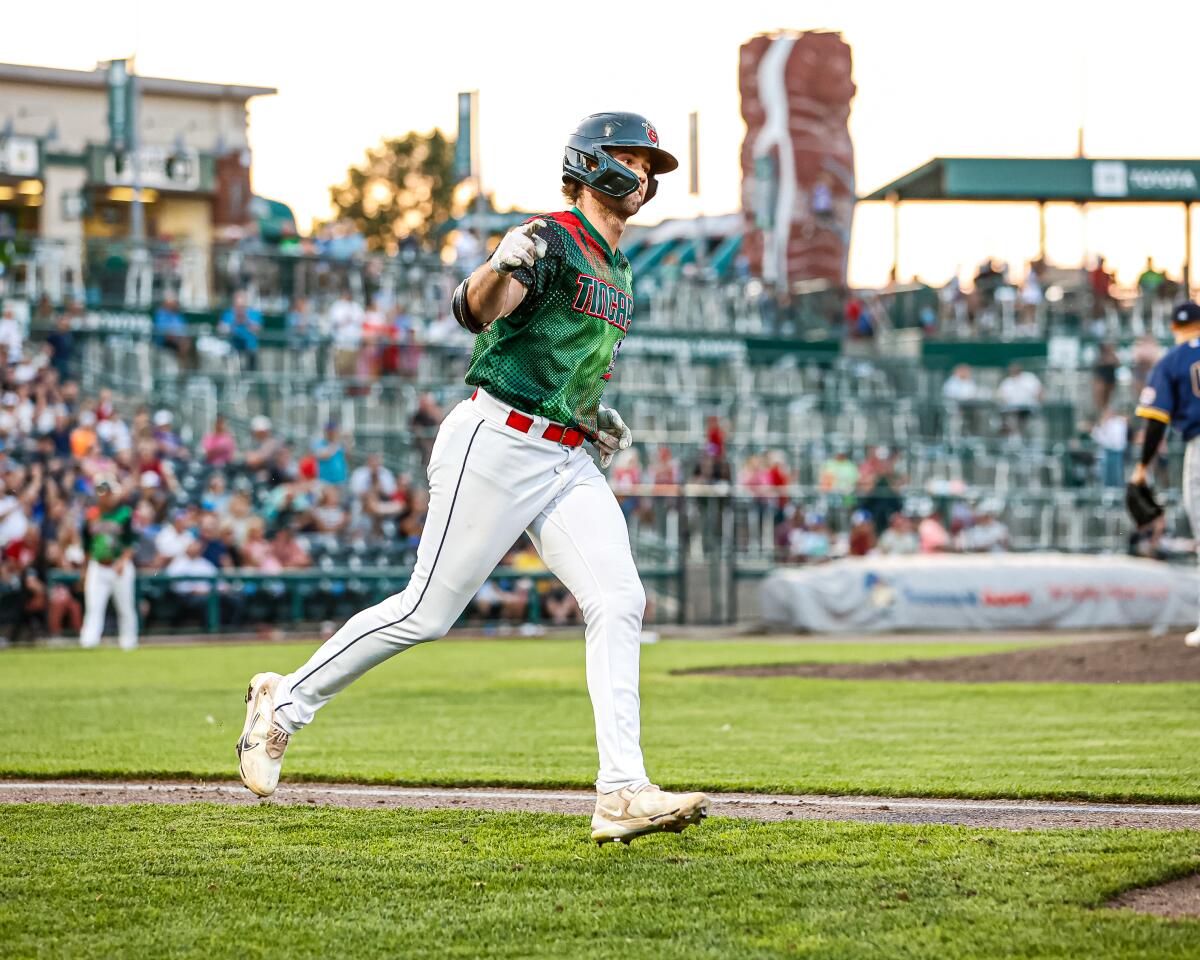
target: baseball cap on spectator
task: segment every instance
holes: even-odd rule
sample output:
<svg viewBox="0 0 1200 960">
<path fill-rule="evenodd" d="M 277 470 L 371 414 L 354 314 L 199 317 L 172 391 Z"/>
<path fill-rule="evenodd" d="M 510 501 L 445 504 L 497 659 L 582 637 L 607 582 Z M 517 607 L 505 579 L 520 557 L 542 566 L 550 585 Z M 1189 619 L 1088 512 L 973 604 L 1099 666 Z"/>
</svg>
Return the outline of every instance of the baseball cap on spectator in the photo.
<svg viewBox="0 0 1200 960">
<path fill-rule="evenodd" d="M 852 525 L 856 525 L 873 521 L 872 514 L 868 511 L 861 509 L 855 511 L 851 516 L 851 521 Z"/>
<path fill-rule="evenodd" d="M 166 410 L 159 410 L 154 414 L 153 423 L 156 426 L 166 426 L 172 423 L 173 418 L 171 413 Z"/>
<path fill-rule="evenodd" d="M 3 395 L 2 402 L 4 406 L 15 406 L 19 403 L 19 398 L 17 394 L 12 392 L 8 392 Z"/>
<path fill-rule="evenodd" d="M 160 487 L 162 482 L 160 476 L 155 471 L 145 471 L 140 475 L 139 482 L 139 486 L 145 488 L 150 488 L 152 489 Z"/>
<path fill-rule="evenodd" d="M 88 410 L 84 410 L 79 415 L 78 422 L 81 427 L 93 427 L 96 423 L 96 418 L 94 412 Z"/>
<path fill-rule="evenodd" d="M 1182 325 L 1200 322 L 1200 305 L 1192 301 L 1186 301 L 1176 306 L 1172 312 L 1172 323 L 1176 325 Z"/>
<path fill-rule="evenodd" d="M 262 415 L 258 415 L 252 418 L 250 425 L 252 432 L 266 432 L 271 430 L 272 426 L 271 420 L 267 417 Z"/>
<path fill-rule="evenodd" d="M 110 474 L 101 474 L 96 477 L 94 484 L 94 490 L 97 495 L 108 492 L 115 492 L 117 487 L 115 478 Z"/>
</svg>

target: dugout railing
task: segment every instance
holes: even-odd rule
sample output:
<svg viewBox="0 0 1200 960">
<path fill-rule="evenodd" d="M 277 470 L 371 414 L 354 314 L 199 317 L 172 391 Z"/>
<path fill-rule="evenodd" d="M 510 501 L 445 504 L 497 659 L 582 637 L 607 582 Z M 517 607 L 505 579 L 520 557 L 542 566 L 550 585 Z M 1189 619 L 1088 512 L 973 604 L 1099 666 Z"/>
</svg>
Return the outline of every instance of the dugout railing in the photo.
<svg viewBox="0 0 1200 960">
<path fill-rule="evenodd" d="M 631 544 L 649 599 L 648 624 L 723 624 L 758 617 L 757 584 L 776 567 L 820 563 L 840 555 L 855 510 L 914 510 L 923 501 L 950 520 L 982 502 L 980 491 L 932 497 L 897 494 L 886 501 L 807 488 L 749 489 L 727 484 L 629 487 L 615 491 L 629 525 Z M 231 619 L 241 624 L 295 626 L 342 619 L 403 589 L 412 570 L 407 566 L 372 567 L 360 564 L 267 574 L 248 570 L 220 571 L 199 601 L 195 596 L 181 600 L 173 587 L 205 578 L 141 572 L 137 580 L 138 605 L 149 604 L 151 624 L 161 627 L 174 623 L 176 609 L 185 602 L 194 625 L 211 632 L 229 628 Z M 1009 529 L 1007 551 L 1018 552 L 1046 550 L 1125 554 L 1130 528 L 1121 499 L 1117 494 L 1018 496 L 997 504 L 997 520 Z M 488 578 L 508 590 L 519 584 L 528 591 L 527 621 L 536 625 L 545 620 L 539 585 L 555 582 L 550 572 L 500 567 Z M 1178 562 L 1193 563 L 1190 529 L 1175 497 L 1167 495 L 1168 519 L 1164 543 Z M 827 534 L 824 548 L 810 554 L 797 553 L 788 533 L 800 519 L 803 527 Z M 49 582 L 69 585 L 78 581 L 78 573 L 52 571 Z M 464 620 L 481 623 L 471 607 Z"/>
<path fill-rule="evenodd" d="M 357 567 L 265 573 L 249 570 L 227 570 L 207 578 L 193 574 L 173 576 L 158 572 L 139 571 L 134 587 L 140 620 L 152 629 L 197 629 L 210 633 L 262 626 L 301 628 L 328 622 L 340 623 L 355 613 L 403 590 L 411 575 L 411 568 L 367 569 Z M 648 624 L 684 623 L 678 598 L 681 571 L 678 567 L 638 566 L 650 600 Z M 539 587 L 557 585 L 556 577 L 548 571 L 498 567 L 488 578 L 510 590 L 518 586 L 526 597 L 523 622 L 537 627 L 547 624 L 545 601 Z M 456 625 L 491 629 L 500 621 L 483 616 L 469 605 Z M 54 570 L 48 574 L 49 585 L 77 586 L 81 578 L 77 572 Z"/>
</svg>

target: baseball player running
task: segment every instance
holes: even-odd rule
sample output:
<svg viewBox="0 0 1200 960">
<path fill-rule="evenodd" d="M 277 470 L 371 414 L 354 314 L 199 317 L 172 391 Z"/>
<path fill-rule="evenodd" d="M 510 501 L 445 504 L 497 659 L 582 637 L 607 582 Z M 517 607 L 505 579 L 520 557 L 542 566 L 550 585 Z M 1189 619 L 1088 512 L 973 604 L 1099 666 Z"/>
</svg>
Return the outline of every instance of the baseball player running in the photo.
<svg viewBox="0 0 1200 960">
<path fill-rule="evenodd" d="M 655 195 L 658 175 L 677 169 L 677 160 L 660 147 L 655 127 L 636 113 L 603 113 L 585 118 L 567 141 L 563 162 L 563 194 L 573 205 L 569 210 L 533 218 L 505 235 L 488 261 L 462 282 L 451 297 L 454 316 L 477 337 L 466 380 L 476 391 L 452 410 L 439 429 L 428 467 L 430 505 L 412 577 L 404 591 L 354 616 L 291 674 L 259 673 L 249 683 L 245 728 L 237 746 L 241 779 L 255 794 L 268 797 L 275 789 L 287 743 L 332 697 L 371 668 L 416 644 L 443 637 L 520 533 L 527 532 L 546 564 L 576 596 L 585 617 L 586 675 L 595 721 L 599 768 L 592 838 L 602 844 L 657 831 L 680 831 L 707 815 L 708 799 L 703 793 L 671 794 L 648 782 L 640 746 L 639 655 L 645 594 L 633 561 L 624 517 L 609 486 L 582 444 L 586 438 L 596 446 L 603 468 L 633 437 L 617 412 L 599 403 L 634 315 L 630 264 L 617 247 L 628 219 Z"/>
<path fill-rule="evenodd" d="M 1194 536 L 1200 537 L 1200 305 L 1190 301 L 1181 304 L 1172 310 L 1172 332 L 1176 343 L 1155 365 L 1139 398 L 1135 413 L 1147 421 L 1144 440 L 1139 462 L 1134 468 L 1127 489 L 1126 500 L 1130 512 L 1139 527 L 1156 521 L 1163 511 L 1155 500 L 1147 482 L 1147 470 L 1161 446 L 1168 425 L 1173 426 L 1183 437 L 1186 446 L 1183 470 L 1183 501 Z M 1185 636 L 1185 643 L 1191 647 L 1200 647 L 1200 625 Z"/>
</svg>

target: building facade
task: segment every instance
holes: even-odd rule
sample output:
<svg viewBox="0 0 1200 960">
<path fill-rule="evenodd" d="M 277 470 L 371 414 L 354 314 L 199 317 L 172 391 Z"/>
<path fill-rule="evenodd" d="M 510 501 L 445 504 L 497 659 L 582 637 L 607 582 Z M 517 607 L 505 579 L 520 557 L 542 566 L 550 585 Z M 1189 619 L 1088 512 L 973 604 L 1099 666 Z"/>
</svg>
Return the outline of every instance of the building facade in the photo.
<svg viewBox="0 0 1200 960">
<path fill-rule="evenodd" d="M 114 105 L 108 63 L 86 71 L 0 63 L 0 239 L 37 239 L 37 270 L 60 274 L 60 266 L 45 262 L 62 260 L 68 275 L 75 264 L 88 269 L 95 250 L 117 248 L 135 232 L 133 204 L 135 184 L 141 197 L 146 242 L 164 241 L 206 262 L 213 243 L 225 235 L 236 236 L 252 220 L 246 107 L 251 98 L 275 94 L 272 88 L 206 83 L 151 77 L 136 77 L 136 100 L 126 119 L 137 123 L 129 142 L 138 144 L 136 154 L 114 138 L 113 109 L 128 109 L 128 99 Z"/>
</svg>

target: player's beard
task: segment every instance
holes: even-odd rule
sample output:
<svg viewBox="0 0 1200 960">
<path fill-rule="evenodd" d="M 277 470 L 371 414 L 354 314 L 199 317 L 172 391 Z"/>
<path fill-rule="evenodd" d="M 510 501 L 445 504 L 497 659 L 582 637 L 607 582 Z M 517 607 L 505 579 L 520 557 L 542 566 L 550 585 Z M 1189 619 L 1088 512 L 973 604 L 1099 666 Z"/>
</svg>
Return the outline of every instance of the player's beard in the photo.
<svg viewBox="0 0 1200 960">
<path fill-rule="evenodd" d="M 626 220 L 636 214 L 644 202 L 642 192 L 640 188 L 625 196 L 618 198 L 609 196 L 598 191 L 594 192 L 603 207 L 622 220 Z"/>
</svg>

